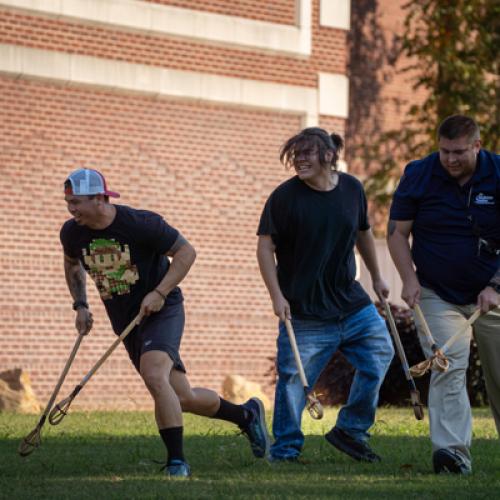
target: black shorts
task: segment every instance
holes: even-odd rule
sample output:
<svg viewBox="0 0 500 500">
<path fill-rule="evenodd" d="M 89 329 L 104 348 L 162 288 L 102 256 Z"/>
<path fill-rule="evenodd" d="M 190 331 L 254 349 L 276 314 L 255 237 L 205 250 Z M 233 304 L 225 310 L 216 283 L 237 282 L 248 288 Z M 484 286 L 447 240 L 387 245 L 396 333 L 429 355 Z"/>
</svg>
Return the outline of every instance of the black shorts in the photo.
<svg viewBox="0 0 500 500">
<path fill-rule="evenodd" d="M 137 371 L 140 372 L 140 357 L 146 352 L 154 350 L 162 351 L 167 353 L 173 361 L 175 369 L 186 372 L 184 365 L 180 357 L 179 350 L 185 322 L 185 318 L 183 302 L 173 305 L 166 305 L 158 312 L 152 314 L 141 322 L 123 341 L 130 358 Z"/>
</svg>

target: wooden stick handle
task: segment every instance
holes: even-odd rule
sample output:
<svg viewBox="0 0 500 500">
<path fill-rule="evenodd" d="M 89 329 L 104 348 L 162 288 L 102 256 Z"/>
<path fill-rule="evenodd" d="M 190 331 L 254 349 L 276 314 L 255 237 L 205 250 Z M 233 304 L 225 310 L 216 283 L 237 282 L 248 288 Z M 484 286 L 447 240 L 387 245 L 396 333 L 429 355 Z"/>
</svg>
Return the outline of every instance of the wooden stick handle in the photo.
<svg viewBox="0 0 500 500">
<path fill-rule="evenodd" d="M 441 350 L 443 354 L 457 341 L 478 318 L 481 314 L 481 310 L 477 309 L 469 319 L 468 319 L 463 328 L 462 328 L 451 337 L 448 340 L 442 347 Z"/>
<path fill-rule="evenodd" d="M 45 418 L 48 414 L 63 383 L 78 350 L 83 337 L 82 335 L 78 334 L 75 343 L 68 359 L 60 376 L 55 388 L 45 409 L 42 415 L 43 421 Z"/>
<path fill-rule="evenodd" d="M 437 346 L 435 341 L 431 333 L 425 318 L 419 305 L 417 303 L 414 307 L 414 310 L 423 329 L 425 335 L 430 345 L 433 352 L 437 349 Z"/>
<path fill-rule="evenodd" d="M 112 353 L 118 345 L 133 329 L 142 320 L 142 316 L 139 313 L 129 324 L 116 340 L 112 344 L 96 363 L 92 368 L 82 380 L 79 385 L 81 389 Z"/>
<path fill-rule="evenodd" d="M 390 330 L 395 343 L 397 352 L 399 357 L 407 380 L 412 384 L 412 388 L 414 387 L 414 383 L 410 371 L 409 366 L 405 352 L 400 337 L 399 333 L 397 329 L 393 315 L 388 302 L 384 300 L 384 305 L 387 318 L 390 326 Z"/>
<path fill-rule="evenodd" d="M 285 322 L 286 328 L 294 355 L 297 367 L 302 384 L 305 389 L 309 388 L 309 386 L 304 370 L 297 344 L 294 332 L 293 327 L 290 320 L 286 317 Z"/>
</svg>

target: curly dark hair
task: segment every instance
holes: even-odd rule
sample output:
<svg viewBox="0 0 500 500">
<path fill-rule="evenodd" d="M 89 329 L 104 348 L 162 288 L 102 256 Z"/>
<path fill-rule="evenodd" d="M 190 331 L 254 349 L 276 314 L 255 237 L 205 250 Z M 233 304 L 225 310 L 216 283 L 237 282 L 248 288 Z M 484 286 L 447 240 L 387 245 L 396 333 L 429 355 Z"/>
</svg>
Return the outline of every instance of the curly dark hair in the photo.
<svg viewBox="0 0 500 500">
<path fill-rule="evenodd" d="M 292 137 L 282 146 L 280 154 L 280 160 L 285 166 L 289 168 L 293 166 L 294 160 L 302 150 L 317 147 L 319 158 L 321 165 L 335 168 L 339 157 L 339 153 L 344 146 L 344 142 L 341 136 L 335 133 L 330 134 L 324 129 L 317 127 L 310 127 L 304 129 L 299 133 Z M 325 157 L 327 151 L 333 151 L 333 157 L 329 166 Z"/>
</svg>

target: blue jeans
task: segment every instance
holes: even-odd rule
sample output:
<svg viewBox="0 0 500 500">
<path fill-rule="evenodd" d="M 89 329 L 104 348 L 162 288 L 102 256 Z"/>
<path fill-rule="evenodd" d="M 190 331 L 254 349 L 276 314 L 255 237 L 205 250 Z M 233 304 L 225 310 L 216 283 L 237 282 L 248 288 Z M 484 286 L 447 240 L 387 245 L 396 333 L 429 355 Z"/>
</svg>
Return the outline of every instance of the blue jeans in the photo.
<svg viewBox="0 0 500 500">
<path fill-rule="evenodd" d="M 380 387 L 395 352 L 385 323 L 372 304 L 341 320 L 328 321 L 308 320 L 292 320 L 297 343 L 309 385 L 313 387 L 321 373 L 336 351 L 340 350 L 356 370 L 347 403 L 341 409 L 337 417 L 336 427 L 344 431 L 355 439 L 365 440 L 369 437 L 368 430 L 374 422 Z M 304 441 L 304 436 L 301 430 L 301 420 L 306 401 L 288 336 L 284 324 L 280 322 L 279 336 L 277 342 L 277 363 L 278 381 L 276 387 L 273 426 L 275 441 L 271 448 L 271 457 L 280 459 L 296 457 L 300 454 Z"/>
</svg>

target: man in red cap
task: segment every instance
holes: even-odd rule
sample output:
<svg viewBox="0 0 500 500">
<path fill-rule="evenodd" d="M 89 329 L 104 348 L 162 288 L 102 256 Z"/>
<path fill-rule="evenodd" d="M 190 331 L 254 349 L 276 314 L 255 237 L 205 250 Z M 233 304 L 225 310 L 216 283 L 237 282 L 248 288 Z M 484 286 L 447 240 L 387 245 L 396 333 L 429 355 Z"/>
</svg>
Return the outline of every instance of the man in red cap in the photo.
<svg viewBox="0 0 500 500">
<path fill-rule="evenodd" d="M 84 336 L 92 327 L 92 317 L 86 297 L 85 271 L 93 278 L 116 334 L 120 334 L 138 313 L 142 316 L 141 322 L 123 341 L 131 360 L 143 379 L 154 400 L 156 421 L 167 452 L 166 475 L 185 477 L 190 476 L 190 469 L 184 457 L 182 411 L 234 422 L 249 439 L 255 457 L 263 457 L 268 453 L 269 444 L 263 404 L 255 397 L 240 406 L 221 399 L 214 391 L 202 388 L 191 388 L 179 352 L 184 323 L 183 295 L 178 285 L 187 274 L 196 257 L 195 250 L 178 230 L 169 225 L 161 216 L 153 212 L 110 203 L 108 197 L 119 197 L 118 193 L 108 190 L 103 176 L 95 170 L 80 169 L 70 174 L 65 183 L 65 199 L 72 218 L 63 225 L 60 236 L 64 251 L 64 265 L 67 284 L 74 301 L 73 308 L 76 312 L 76 329 Z"/>
</svg>

